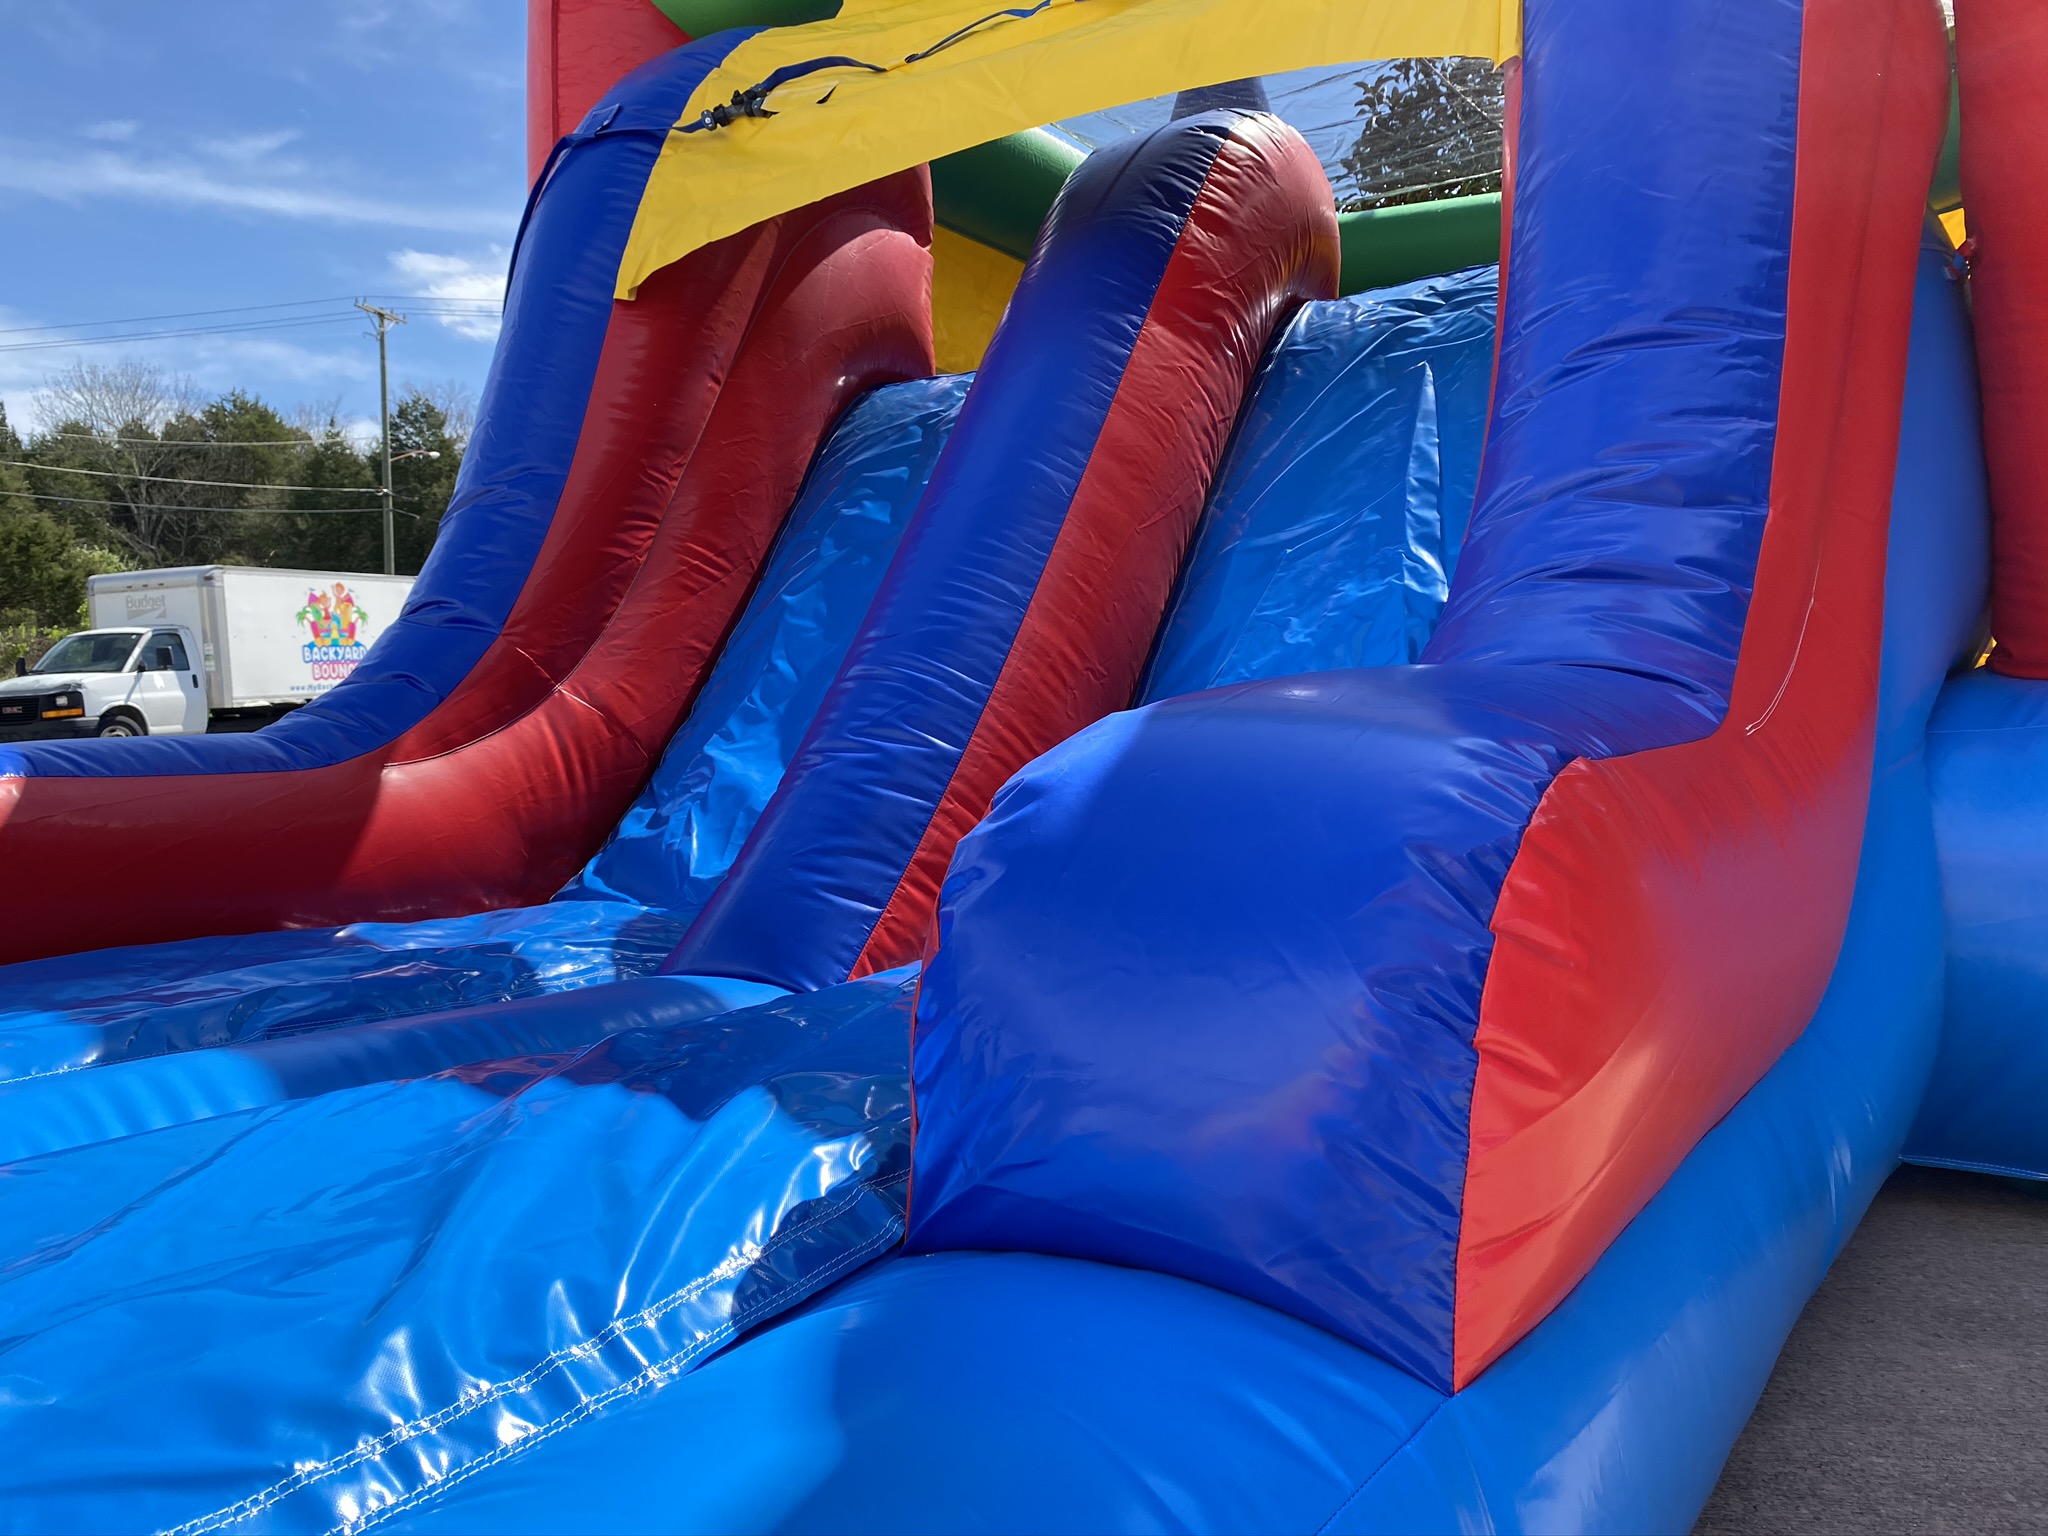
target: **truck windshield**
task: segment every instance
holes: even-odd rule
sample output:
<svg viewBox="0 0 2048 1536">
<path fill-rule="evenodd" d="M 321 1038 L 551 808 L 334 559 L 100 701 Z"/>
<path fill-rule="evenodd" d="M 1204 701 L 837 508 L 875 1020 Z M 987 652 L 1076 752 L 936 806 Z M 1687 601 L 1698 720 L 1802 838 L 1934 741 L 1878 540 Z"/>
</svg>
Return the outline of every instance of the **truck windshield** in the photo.
<svg viewBox="0 0 2048 1536">
<path fill-rule="evenodd" d="M 88 633 L 74 634 L 59 642 L 30 669 L 33 673 L 118 673 L 123 669 L 136 645 L 137 637 L 134 633 Z"/>
</svg>

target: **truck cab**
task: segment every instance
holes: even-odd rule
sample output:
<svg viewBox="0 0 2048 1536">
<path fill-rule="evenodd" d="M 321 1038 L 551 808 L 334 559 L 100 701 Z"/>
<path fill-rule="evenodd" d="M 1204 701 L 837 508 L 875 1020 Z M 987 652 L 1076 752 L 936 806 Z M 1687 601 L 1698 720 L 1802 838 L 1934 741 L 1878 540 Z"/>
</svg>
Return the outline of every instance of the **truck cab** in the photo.
<svg viewBox="0 0 2048 1536">
<path fill-rule="evenodd" d="M 124 737 L 204 733 L 209 720 L 206 692 L 196 659 L 201 653 L 196 637 L 183 626 L 97 628 L 65 637 L 32 667 L 19 666 L 16 678 L 0 682 L 0 741 L 82 737 Z"/>
</svg>

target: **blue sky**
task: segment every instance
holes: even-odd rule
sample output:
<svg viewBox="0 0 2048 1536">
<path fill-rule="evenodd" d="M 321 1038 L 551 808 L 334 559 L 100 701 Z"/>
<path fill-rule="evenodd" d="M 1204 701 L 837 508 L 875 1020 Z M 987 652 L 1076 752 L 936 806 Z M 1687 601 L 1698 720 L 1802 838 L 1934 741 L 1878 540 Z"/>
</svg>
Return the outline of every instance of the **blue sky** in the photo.
<svg viewBox="0 0 2048 1536">
<path fill-rule="evenodd" d="M 375 346 L 345 300 L 361 294 L 495 300 L 525 194 L 523 132 L 525 3 L 512 0 L 0 0 L 0 395 L 14 421 L 32 424 L 38 384 L 76 358 L 106 363 L 135 357 L 187 376 L 209 395 L 239 385 L 283 409 L 332 405 L 359 424 L 376 414 Z M 496 324 L 472 313 L 415 316 L 392 334 L 393 382 L 483 384 Z M 24 345 L 92 332 L 25 329 L 317 300 L 301 307 L 99 327 L 99 335 L 261 323 L 264 328 L 85 347 L 24 349 Z"/>
</svg>

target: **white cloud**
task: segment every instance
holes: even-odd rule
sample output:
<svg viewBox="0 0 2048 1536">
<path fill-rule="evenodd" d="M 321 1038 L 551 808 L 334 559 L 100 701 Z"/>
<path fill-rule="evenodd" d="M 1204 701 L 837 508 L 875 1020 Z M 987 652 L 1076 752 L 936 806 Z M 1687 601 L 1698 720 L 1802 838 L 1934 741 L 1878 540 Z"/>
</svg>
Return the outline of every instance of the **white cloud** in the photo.
<svg viewBox="0 0 2048 1536">
<path fill-rule="evenodd" d="M 74 202 L 92 199 L 131 199 L 178 206 L 224 209 L 305 221 L 355 225 L 379 225 L 469 234 L 501 234 L 514 218 L 508 211 L 411 202 L 350 192 L 339 185 L 336 175 L 298 161 L 276 160 L 221 169 L 171 154 L 153 156 L 113 151 L 69 152 L 17 141 L 0 140 L 0 189 Z M 274 135 L 216 142 L 246 147 Z"/>
<path fill-rule="evenodd" d="M 82 130 L 84 137 L 101 142 L 117 143 L 131 141 L 139 131 L 140 123 L 131 119 L 118 119 L 99 122 L 88 126 Z"/>
<path fill-rule="evenodd" d="M 240 165 L 252 165 L 267 159 L 302 136 L 298 129 L 286 129 L 263 133 L 255 133 L 228 138 L 203 140 L 199 147 L 206 153 L 216 158 Z"/>
<path fill-rule="evenodd" d="M 493 245 L 488 256 L 482 259 L 407 249 L 393 253 L 390 264 L 400 280 L 425 297 L 467 304 L 501 306 L 505 295 L 507 249 Z M 498 336 L 500 321 L 497 313 L 434 314 L 440 324 L 471 340 L 492 341 Z"/>
</svg>

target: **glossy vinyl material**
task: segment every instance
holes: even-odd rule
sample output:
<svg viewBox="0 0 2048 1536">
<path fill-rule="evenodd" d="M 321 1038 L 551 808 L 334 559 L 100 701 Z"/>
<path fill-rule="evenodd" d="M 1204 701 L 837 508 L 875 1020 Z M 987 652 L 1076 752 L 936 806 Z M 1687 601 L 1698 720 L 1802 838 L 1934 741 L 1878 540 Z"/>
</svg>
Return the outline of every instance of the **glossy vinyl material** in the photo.
<svg viewBox="0 0 2048 1536">
<path fill-rule="evenodd" d="M 981 815 L 1000 782 L 1033 756 L 1130 698 L 1232 422 L 1271 333 L 1302 299 L 1334 293 L 1338 248 L 1327 184 L 1308 146 L 1273 119 L 1219 111 L 1097 153 L 1066 185 L 863 632 L 754 836 L 665 968 L 682 974 L 733 975 L 806 990 L 916 957 L 954 840 Z"/>
<path fill-rule="evenodd" d="M 1218 1283 L 1321 1322 L 1445 1389 L 1468 1381 L 1561 1298 L 1708 1128 L 1810 1018 L 1841 942 L 1868 787 L 1884 546 L 1921 208 L 1941 129 L 1940 28 L 1908 0 L 1854 22 L 1849 3 L 1637 6 L 1546 0 L 1528 7 L 1514 234 L 1497 403 L 1472 533 L 1427 667 L 1233 689 L 1107 722 L 1019 774 L 954 861 L 918 1010 L 915 1247 L 1026 1247 L 1157 1267 Z"/>
<path fill-rule="evenodd" d="M 2041 83 L 2048 70 L 2048 10 L 2024 0 L 1965 0 L 1955 7 L 1956 69 L 1961 111 L 1961 186 L 1971 245 L 1970 282 L 1984 396 L 1984 434 L 1996 520 L 1992 631 L 1998 642 L 1989 665 L 2007 676 L 2048 679 L 2048 440 L 2041 429 L 2048 410 L 2048 210 L 2040 191 L 2048 182 L 2048 125 L 2041 110 Z"/>
<path fill-rule="evenodd" d="M 1939 1025 L 1943 967 L 1935 845 L 1940 789 L 1930 826 L 1928 765 L 1942 747 L 1926 730 L 1947 670 L 1973 651 L 1986 592 L 1989 530 L 1969 320 L 1944 249 L 1923 253 L 1916 289 L 1910 367 L 1892 504 L 1872 789 L 1850 922 L 1823 1001 L 1798 1040 L 1701 1142 L 1555 1311 L 1431 1419 L 1326 1529 L 1330 1531 L 1494 1530 L 1611 1532 L 1686 1531 L 1695 1523 L 1800 1311 L 1892 1167 L 1925 1083 Z"/>
<path fill-rule="evenodd" d="M 198 940 L 53 958 L 0 968 L 0 1082 L 66 1073 L 75 1067 L 557 992 L 651 973 L 674 947 L 756 821 L 847 651 L 959 410 L 967 380 L 934 378 L 883 387 L 850 408 L 812 469 L 758 587 L 690 714 L 647 786 L 592 863 L 551 903 L 415 924 L 376 924 Z"/>
<path fill-rule="evenodd" d="M 393 1521 L 392 1532 L 655 1530 L 716 1532 L 1315 1532 L 1443 1400 L 1409 1376 L 1315 1327 L 1219 1291 L 1160 1274 L 1035 1255 L 974 1253 L 894 1258 L 871 1268 L 668 1387 L 595 1417 Z"/>
<path fill-rule="evenodd" d="M 1848 936 L 1824 1002 L 1800 1040 L 1692 1153 L 1559 1308 L 1473 1384 L 1447 1400 L 1368 1353 L 1240 1298 L 1142 1271 L 1017 1254 L 958 1253 L 887 1261 L 837 1287 L 667 1389 L 593 1418 L 396 1522 L 402 1531 L 617 1529 L 1013 1531 L 1684 1531 L 1692 1526 L 1799 1310 L 1887 1172 L 1927 1070 L 1940 1004 L 1938 902 L 1921 741 L 1944 671 L 1971 642 L 1984 593 L 1986 529 L 1967 320 L 1939 252 L 1921 261 L 1903 438 L 1895 483 L 1873 794 Z M 918 1446 L 916 1479 L 902 1475 L 905 1440 Z"/>
<path fill-rule="evenodd" d="M 1912 1161 L 2048 1180 L 2048 682 L 1997 676 L 1981 668 L 1955 679 L 1944 693 L 1930 733 L 1928 748 L 1944 899 L 1948 956 L 1946 1014 L 1939 1057 L 1906 1152 Z"/>
<path fill-rule="evenodd" d="M 1446 612 L 1424 660 L 1568 663 L 1622 669 L 1666 680 L 1725 706 L 1768 510 L 1785 322 L 1801 8 L 1788 2 L 1627 7 L 1618 0 L 1531 0 L 1526 17 L 1516 193 L 1496 396 L 1479 496 Z"/>
<path fill-rule="evenodd" d="M 1457 1382 L 1465 1383 L 1560 1301 L 1687 1154 L 1807 1025 L 1822 997 L 1846 929 L 1871 778 L 1888 528 L 1926 196 L 1947 115 L 1947 49 L 1939 14 L 1917 0 L 1807 0 L 1797 45 L 1798 156 L 1784 305 L 1783 361 L 1765 531 L 1726 715 L 1710 738 L 1615 761 L 1574 763 L 1544 795 L 1490 919 L 1496 942 L 1481 1003 L 1459 1253 Z M 1528 104 L 1545 88 L 1531 31 L 1510 307 L 1523 274 L 1542 280 L 1519 235 L 1544 217 L 1536 192 L 1543 151 Z M 1772 8 L 1757 5 L 1758 42 L 1774 38 Z"/>
<path fill-rule="evenodd" d="M 97 1065 L 580 988 L 652 972 L 680 934 L 682 924 L 623 902 L 576 901 L 414 924 L 359 924 L 333 929 L 226 937 L 58 957 L 0 968 L 0 1084 L 52 1077 Z"/>
<path fill-rule="evenodd" d="M 61 1072 L 0 1084 L 0 1163 L 367 1084 L 416 1078 L 481 1061 L 577 1050 L 611 1033 L 671 1025 L 768 1002 L 784 994 L 771 986 L 715 978 L 658 977 L 461 1009 L 115 1062 L 88 1072 Z"/>
<path fill-rule="evenodd" d="M 1239 421 L 1141 689 L 1141 702 L 1262 677 L 1414 662 L 1435 626 L 1471 509 L 1490 385 L 1497 277 L 1483 268 L 1305 308 L 1274 343 Z"/>
<path fill-rule="evenodd" d="M 0 1279 L 0 1327 L 9 1341 L 0 1501 L 11 1529 L 241 1531 L 347 1528 L 483 1471 L 600 1409 L 673 1380 L 750 1324 L 775 1314 L 897 1240 L 905 1162 L 907 980 L 895 975 L 698 1022 L 622 1032 L 581 1053 L 484 1063 L 434 1077 L 337 1092 L 0 1166 L 9 1240 Z"/>
<path fill-rule="evenodd" d="M 918 1127 L 911 1237 L 913 1248 L 1020 1248 L 1159 1269 L 1217 1285 L 1320 1323 L 1448 1391 L 1473 1018 L 1490 942 L 1485 919 L 1531 809 L 1567 761 L 1622 749 L 1644 728 L 1695 734 L 1710 725 L 1694 697 L 1645 680 L 1578 668 L 1447 666 L 1338 673 L 1241 685 L 1118 714 L 1051 752 L 1013 779 L 955 857 L 919 1002 L 915 1057 Z M 1227 827 L 1256 808 L 1257 835 L 1188 836 L 1187 828 Z"/>
<path fill-rule="evenodd" d="M 602 896 L 660 909 L 688 924 L 721 883 L 775 791 L 853 642 L 959 414 L 972 376 L 950 376 L 887 386 L 868 395 L 848 412 L 823 450 L 745 617 L 721 650 L 718 666 L 653 779 L 603 848 L 556 899 Z"/>
<path fill-rule="evenodd" d="M 865 387 L 929 373 L 929 182 L 912 171 L 735 236 L 657 275 L 632 305 L 604 298 L 657 134 L 650 127 L 723 45 L 685 48 L 630 78 L 538 188 L 514 275 L 509 320 L 451 517 L 405 612 L 349 681 L 271 730 L 249 736 L 127 742 L 125 753 L 22 748 L 1 763 L 0 860 L 45 896 L 0 936 L 0 959 L 86 947 L 355 920 L 449 916 L 545 899 L 586 860 L 646 780 L 740 608 L 829 422 Z M 102 846 L 181 869 L 180 901 L 109 909 L 80 879 Z"/>
</svg>

